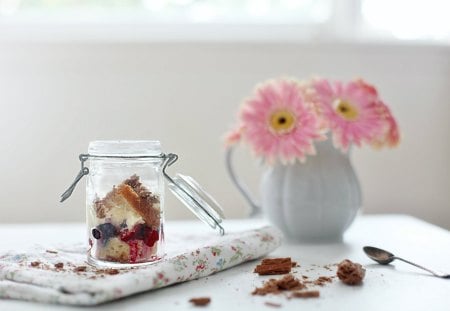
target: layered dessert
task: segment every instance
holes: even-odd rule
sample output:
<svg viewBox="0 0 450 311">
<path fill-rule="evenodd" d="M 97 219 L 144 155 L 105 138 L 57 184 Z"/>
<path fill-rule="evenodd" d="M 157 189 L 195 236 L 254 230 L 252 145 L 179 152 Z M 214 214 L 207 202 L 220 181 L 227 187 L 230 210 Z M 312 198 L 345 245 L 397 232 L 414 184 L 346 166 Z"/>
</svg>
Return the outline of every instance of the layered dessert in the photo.
<svg viewBox="0 0 450 311">
<path fill-rule="evenodd" d="M 93 203 L 93 210 L 95 213 L 94 219 L 90 221 L 92 227 L 90 234 L 91 254 L 95 259 L 120 263 L 140 263 L 153 261 L 159 259 L 158 252 L 159 242 L 163 235 L 162 231 L 160 201 L 159 196 L 153 193 L 141 183 L 137 175 L 133 175 L 111 190 L 104 198 L 96 198 Z"/>
</svg>

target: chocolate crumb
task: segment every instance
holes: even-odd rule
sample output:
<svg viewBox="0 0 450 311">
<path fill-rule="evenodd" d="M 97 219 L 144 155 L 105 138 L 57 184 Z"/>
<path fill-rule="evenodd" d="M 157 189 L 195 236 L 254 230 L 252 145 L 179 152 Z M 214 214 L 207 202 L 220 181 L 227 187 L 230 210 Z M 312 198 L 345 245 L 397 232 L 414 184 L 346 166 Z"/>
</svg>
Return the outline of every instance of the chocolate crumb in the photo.
<svg viewBox="0 0 450 311">
<path fill-rule="evenodd" d="M 316 298 L 320 296 L 320 292 L 316 290 L 311 290 L 313 291 L 297 291 L 292 293 L 290 297 L 291 298 Z"/>
<path fill-rule="evenodd" d="M 350 260 L 346 259 L 339 263 L 337 271 L 337 275 L 340 280 L 346 284 L 351 285 L 356 285 L 361 283 L 365 275 L 365 270 L 360 264 L 351 262 Z"/>
<path fill-rule="evenodd" d="M 86 266 L 79 266 L 74 268 L 74 272 L 85 272 L 87 268 Z"/>
<path fill-rule="evenodd" d="M 106 269 L 105 272 L 106 274 L 113 275 L 119 274 L 119 270 L 117 269 Z"/>
<path fill-rule="evenodd" d="M 40 265 L 40 262 L 38 261 L 33 261 L 35 262 L 31 262 L 30 264 L 32 267 L 36 267 Z"/>
<path fill-rule="evenodd" d="M 46 250 L 47 253 L 56 254 L 59 252 L 51 250 Z"/>
<path fill-rule="evenodd" d="M 264 282 L 262 287 L 256 288 L 252 293 L 252 295 L 261 295 L 263 296 L 269 294 L 277 294 L 282 291 L 299 290 L 305 288 L 305 285 L 292 275 L 292 274 L 288 274 L 280 279 L 269 279 L 268 281 Z"/>
<path fill-rule="evenodd" d="M 209 297 L 198 297 L 196 298 L 192 298 L 188 301 L 194 304 L 196 306 L 205 306 L 209 304 L 211 300 Z"/>
<path fill-rule="evenodd" d="M 54 267 L 58 269 L 62 269 L 64 266 L 65 265 L 61 262 L 54 264 Z"/>
<path fill-rule="evenodd" d="M 285 257 L 287 258 L 266 258 L 261 261 L 261 265 L 269 265 L 273 264 L 288 263 L 293 263 L 290 257 Z"/>
<path fill-rule="evenodd" d="M 98 269 L 94 272 L 100 277 L 104 277 L 105 274 L 111 275 L 115 275 L 120 273 L 121 272 L 117 269 Z"/>
<path fill-rule="evenodd" d="M 292 262 L 290 257 L 286 258 L 283 258 L 263 259 L 261 263 L 255 267 L 254 272 L 259 274 L 260 275 L 271 275 L 286 274 L 291 272 L 292 267 L 296 267 L 294 266 L 298 263 Z"/>
<path fill-rule="evenodd" d="M 323 276 L 321 276 L 313 282 L 314 285 L 323 286 L 327 283 L 331 283 L 332 281 L 333 280 L 329 277 Z"/>
<path fill-rule="evenodd" d="M 263 303 L 267 306 L 276 308 L 280 308 L 282 305 L 278 303 L 268 302 Z"/>
</svg>

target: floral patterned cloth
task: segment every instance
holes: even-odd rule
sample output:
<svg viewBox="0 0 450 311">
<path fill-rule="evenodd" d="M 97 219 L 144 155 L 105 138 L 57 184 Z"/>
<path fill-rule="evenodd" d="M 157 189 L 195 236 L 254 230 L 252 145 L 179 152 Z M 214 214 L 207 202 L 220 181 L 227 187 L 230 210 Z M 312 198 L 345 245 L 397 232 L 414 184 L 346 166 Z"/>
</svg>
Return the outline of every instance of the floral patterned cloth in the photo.
<svg viewBox="0 0 450 311">
<path fill-rule="evenodd" d="M 167 286 L 174 284 L 207 276 L 268 254 L 281 244 L 281 233 L 273 227 L 267 226 L 261 228 L 239 232 L 229 233 L 224 236 L 173 234 L 166 241 L 166 256 L 163 260 L 150 265 L 125 269 L 100 269 L 90 266 L 86 263 L 86 248 L 83 244 L 52 248 L 37 246 L 29 251 L 21 253 L 11 252 L 0 255 L 0 297 L 6 299 L 17 299 L 33 301 L 75 305 L 93 305 L 125 297 L 134 294 Z"/>
</svg>

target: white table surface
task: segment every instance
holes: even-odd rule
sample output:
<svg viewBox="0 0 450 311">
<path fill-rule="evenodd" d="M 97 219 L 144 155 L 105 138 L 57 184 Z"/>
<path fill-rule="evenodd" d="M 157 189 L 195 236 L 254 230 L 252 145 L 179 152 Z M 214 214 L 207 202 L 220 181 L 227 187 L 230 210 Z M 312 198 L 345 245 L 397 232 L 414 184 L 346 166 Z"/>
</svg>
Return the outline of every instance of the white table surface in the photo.
<svg viewBox="0 0 450 311">
<path fill-rule="evenodd" d="M 418 269 L 398 261 L 389 266 L 380 266 L 369 260 L 361 250 L 364 245 L 378 246 L 389 250 L 395 254 L 433 269 L 441 270 L 450 273 L 450 235 L 448 231 L 411 217 L 398 215 L 381 215 L 377 216 L 360 216 L 346 234 L 344 244 L 300 245 L 285 243 L 270 255 L 278 257 L 291 257 L 302 266 L 296 269 L 298 275 L 304 274 L 312 277 L 334 274 L 318 266 L 339 262 L 346 258 L 363 264 L 367 270 L 363 285 L 351 287 L 336 281 L 320 289 L 321 297 L 314 299 L 287 299 L 283 296 L 252 296 L 250 292 L 268 278 L 252 273 L 257 261 L 247 263 L 209 277 L 134 296 L 95 307 L 96 310 L 156 310 L 161 307 L 170 310 L 229 310 L 276 309 L 263 304 L 267 302 L 281 303 L 283 310 L 450 310 L 450 279 L 438 279 Z M 85 233 L 84 224 L 2 224 L 0 228 L 0 252 L 12 249 L 22 249 L 34 244 L 54 244 L 60 242 L 81 242 Z M 0 311 L 29 310 L 61 310 L 82 309 L 75 307 L 6 300 L 0 300 Z M 188 301 L 191 297 L 208 296 L 212 299 L 210 306 L 204 308 L 193 307 Z M 168 222 L 166 227 L 175 226 L 196 227 L 203 226 L 198 222 Z M 244 221 L 229 221 L 224 225 L 228 228 L 245 228 L 248 224 Z M 212 232 L 205 227 L 205 234 Z M 83 310 L 91 309 L 83 306 Z"/>
</svg>

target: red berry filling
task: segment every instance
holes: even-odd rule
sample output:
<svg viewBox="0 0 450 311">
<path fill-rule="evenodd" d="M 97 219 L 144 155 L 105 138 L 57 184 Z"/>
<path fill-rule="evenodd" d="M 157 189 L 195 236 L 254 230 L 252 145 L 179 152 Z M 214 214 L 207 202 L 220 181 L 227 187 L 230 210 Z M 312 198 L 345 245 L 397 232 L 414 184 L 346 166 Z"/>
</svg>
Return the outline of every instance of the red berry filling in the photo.
<svg viewBox="0 0 450 311">
<path fill-rule="evenodd" d="M 144 249 L 145 248 L 144 244 L 148 247 L 153 247 L 155 243 L 159 240 L 159 232 L 153 229 L 145 224 L 137 224 L 130 229 L 126 228 L 121 229 L 119 235 L 120 239 L 128 244 L 130 248 L 130 262 L 134 263 L 140 259 L 143 255 Z"/>
<path fill-rule="evenodd" d="M 125 242 L 127 242 L 133 239 L 134 239 L 135 232 L 133 230 L 129 230 L 126 228 L 121 230 L 119 235 L 121 240 Z"/>
<path fill-rule="evenodd" d="M 130 254 L 129 252 L 130 257 L 130 261 L 131 263 L 135 263 L 139 257 L 141 257 L 142 254 L 140 245 L 139 241 L 135 240 L 133 240 L 128 242 L 130 249 Z"/>
<path fill-rule="evenodd" d="M 144 242 L 148 247 L 152 247 L 155 243 L 155 242 L 159 240 L 159 235 L 158 231 L 149 229 L 151 230 L 150 231 L 149 233 L 148 231 L 144 237 Z"/>
</svg>

